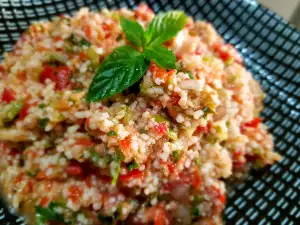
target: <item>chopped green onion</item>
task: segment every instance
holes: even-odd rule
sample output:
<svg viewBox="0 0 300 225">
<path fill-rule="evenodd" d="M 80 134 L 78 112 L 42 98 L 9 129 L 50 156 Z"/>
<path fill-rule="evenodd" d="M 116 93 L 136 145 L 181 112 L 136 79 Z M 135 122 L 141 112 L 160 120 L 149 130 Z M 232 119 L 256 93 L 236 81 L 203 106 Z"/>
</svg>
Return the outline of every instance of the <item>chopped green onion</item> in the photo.
<svg viewBox="0 0 300 225">
<path fill-rule="evenodd" d="M 200 167 L 201 166 L 201 162 L 200 158 L 197 158 L 195 161 L 197 166 Z"/>
<path fill-rule="evenodd" d="M 190 72 L 188 72 L 189 78 L 191 79 L 195 79 L 192 73 Z"/>
<path fill-rule="evenodd" d="M 4 117 L 2 119 L 4 124 L 6 124 L 14 120 L 17 116 L 21 110 L 24 104 L 24 101 L 15 101 L 8 104 L 8 105 L 4 107 L 4 114 L 3 112 Z M 1 121 L 1 117 L 0 119 Z"/>
<path fill-rule="evenodd" d="M 45 129 L 49 122 L 49 119 L 47 118 L 41 118 L 39 119 L 38 120 L 38 127 L 44 130 L 45 130 Z"/>
<path fill-rule="evenodd" d="M 87 40 L 83 39 L 82 40 L 81 38 L 80 43 L 82 46 L 86 46 L 89 47 L 90 45 L 90 44 Z"/>
<path fill-rule="evenodd" d="M 116 134 L 116 132 L 115 131 L 111 131 L 106 134 L 109 136 L 115 136 Z"/>
<path fill-rule="evenodd" d="M 97 166 L 100 160 L 100 156 L 99 153 L 95 152 L 97 151 L 92 150 L 90 153 L 90 159 L 93 163 L 93 164 Z"/>
<path fill-rule="evenodd" d="M 42 109 L 46 106 L 44 105 L 46 104 L 42 103 L 37 106 L 41 109 Z"/>
<path fill-rule="evenodd" d="M 174 163 L 177 163 L 182 156 L 183 155 L 183 151 L 179 150 L 176 150 L 172 152 L 172 155 Z"/>
<path fill-rule="evenodd" d="M 154 115 L 154 118 L 155 122 L 159 122 L 157 123 L 164 122 L 169 123 L 169 120 L 164 117 L 165 116 L 158 115 Z"/>
<path fill-rule="evenodd" d="M 174 141 L 178 140 L 177 133 L 173 130 L 169 129 L 168 133 L 168 137 L 172 140 Z"/>
<path fill-rule="evenodd" d="M 129 163 L 126 165 L 129 171 L 131 171 L 137 168 L 138 168 L 139 164 L 138 166 L 138 162 L 137 164 L 135 160 L 133 160 L 133 161 Z"/>
<path fill-rule="evenodd" d="M 31 177 L 35 177 L 38 172 L 38 170 L 30 170 L 29 172 L 28 170 L 26 174 Z"/>
</svg>

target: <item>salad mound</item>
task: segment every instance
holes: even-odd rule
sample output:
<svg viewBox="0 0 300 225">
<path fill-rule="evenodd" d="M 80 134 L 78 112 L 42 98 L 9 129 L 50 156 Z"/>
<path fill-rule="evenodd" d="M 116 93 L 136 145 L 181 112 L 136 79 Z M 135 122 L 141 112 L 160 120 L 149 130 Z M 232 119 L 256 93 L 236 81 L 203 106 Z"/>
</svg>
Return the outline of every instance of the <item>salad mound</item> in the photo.
<svg viewBox="0 0 300 225">
<path fill-rule="evenodd" d="M 172 11 L 156 15 L 147 5 L 141 4 L 133 11 L 124 8 L 114 11 L 104 9 L 100 12 L 91 12 L 85 7 L 72 17 L 63 15 L 55 18 L 50 22 L 38 22 L 33 24 L 23 33 L 12 52 L 6 53 L 4 60 L 0 65 L 0 184 L 2 192 L 8 203 L 26 217 L 30 223 L 40 225 L 65 224 L 88 225 L 92 224 L 181 225 L 223 224 L 221 216 L 226 203 L 226 193 L 225 182 L 232 177 L 240 177 L 251 167 L 264 167 L 281 159 L 273 150 L 272 136 L 268 132 L 259 115 L 263 107 L 263 94 L 259 85 L 245 68 L 241 57 L 232 45 L 226 44 L 209 22 L 195 21 L 180 11 Z"/>
</svg>

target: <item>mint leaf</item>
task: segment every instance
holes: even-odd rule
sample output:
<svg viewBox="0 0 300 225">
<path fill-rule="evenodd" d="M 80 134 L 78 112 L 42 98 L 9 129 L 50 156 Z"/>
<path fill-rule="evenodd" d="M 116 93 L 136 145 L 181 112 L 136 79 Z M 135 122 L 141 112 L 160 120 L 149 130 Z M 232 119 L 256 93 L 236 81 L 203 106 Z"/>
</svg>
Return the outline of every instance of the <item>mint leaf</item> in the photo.
<svg viewBox="0 0 300 225">
<path fill-rule="evenodd" d="M 171 11 L 166 13 L 160 14 L 153 19 L 150 24 L 146 32 L 145 33 L 145 37 L 147 46 L 154 42 L 157 44 L 161 44 L 166 41 L 170 40 L 173 37 L 181 30 L 182 30 L 186 22 L 186 16 L 184 12 L 178 11 Z"/>
<path fill-rule="evenodd" d="M 124 46 L 117 48 L 108 56 L 105 59 L 98 69 L 89 88 L 87 96 L 87 100 L 91 102 L 102 100 L 121 92 L 135 83 L 143 76 L 149 65 L 149 61 L 145 60 L 143 56 L 137 50 L 132 47 L 128 46 Z"/>
<path fill-rule="evenodd" d="M 128 40 L 138 47 L 143 46 L 144 40 L 144 31 L 141 25 L 135 21 L 129 20 L 122 17 L 120 19 L 120 23 L 123 30 Z"/>
<path fill-rule="evenodd" d="M 162 46 L 153 44 L 148 47 L 147 47 L 143 53 L 143 54 L 148 60 L 152 59 L 155 63 L 164 68 L 170 69 L 174 69 L 176 68 L 175 61 L 176 63 L 176 58 L 173 52 Z"/>
</svg>

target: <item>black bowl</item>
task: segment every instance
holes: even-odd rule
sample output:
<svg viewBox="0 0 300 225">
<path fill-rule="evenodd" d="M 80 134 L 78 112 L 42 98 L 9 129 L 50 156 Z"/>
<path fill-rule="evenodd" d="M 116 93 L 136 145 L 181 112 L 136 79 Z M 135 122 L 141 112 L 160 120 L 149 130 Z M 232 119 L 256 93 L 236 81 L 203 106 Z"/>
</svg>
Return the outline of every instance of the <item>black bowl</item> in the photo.
<svg viewBox="0 0 300 225">
<path fill-rule="evenodd" d="M 227 224 L 246 225 L 256 224 L 261 225 L 269 224 L 294 225 L 299 224 L 300 218 L 300 181 L 299 177 L 300 171 L 300 141 L 299 137 L 300 129 L 299 123 L 300 115 L 300 33 L 280 17 L 274 13 L 263 7 L 253 0 L 168 0 L 148 0 L 146 1 L 156 12 L 174 9 L 183 10 L 197 20 L 202 19 L 211 22 L 226 41 L 234 45 L 244 57 L 244 63 L 248 69 L 260 83 L 266 94 L 265 109 L 262 114 L 265 122 L 275 137 L 275 150 L 283 155 L 283 159 L 271 167 L 255 173 L 251 173 L 244 183 L 236 186 L 229 192 L 227 207 L 224 214 Z M 71 14 L 84 5 L 95 11 L 105 7 L 110 8 L 126 7 L 133 8 L 141 1 L 127 0 L 31 0 L 0 0 L 0 45 L 3 51 L 10 51 L 21 33 L 32 21 L 41 20 L 48 20 L 56 15 L 64 13 Z M 22 220 L 8 212 L 4 205 L 0 203 L 0 224 L 23 224 Z"/>
</svg>

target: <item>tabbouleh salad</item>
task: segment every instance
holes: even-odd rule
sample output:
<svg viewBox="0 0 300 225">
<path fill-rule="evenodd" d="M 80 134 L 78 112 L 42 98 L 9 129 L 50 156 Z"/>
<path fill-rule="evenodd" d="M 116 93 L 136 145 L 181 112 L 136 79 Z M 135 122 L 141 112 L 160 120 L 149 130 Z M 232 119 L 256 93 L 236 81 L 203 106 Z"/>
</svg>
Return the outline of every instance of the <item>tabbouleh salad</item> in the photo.
<svg viewBox="0 0 300 225">
<path fill-rule="evenodd" d="M 133 11 L 124 8 L 114 11 L 89 12 L 88 8 L 83 8 L 72 17 L 62 15 L 49 22 L 34 23 L 23 33 L 12 52 L 6 53 L 3 61 L 0 65 L 0 178 L 1 190 L 9 204 L 27 218 L 31 224 L 42 225 L 64 224 L 85 225 L 99 224 L 168 225 L 218 225 L 223 223 L 221 217 L 226 201 L 225 181 L 234 176 L 239 176 L 251 166 L 260 167 L 269 165 L 279 160 L 280 156 L 272 151 L 273 146 L 272 137 L 268 132 L 259 115 L 263 107 L 263 94 L 259 85 L 245 68 L 241 57 L 232 45 L 226 44 L 208 22 L 195 21 L 180 11 L 172 11 L 156 15 L 147 5 L 141 4 Z"/>
</svg>

